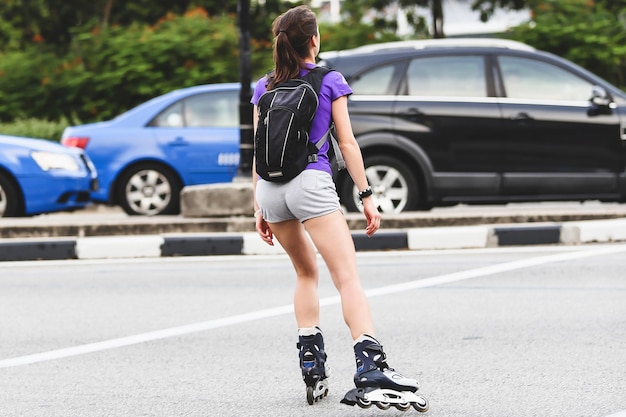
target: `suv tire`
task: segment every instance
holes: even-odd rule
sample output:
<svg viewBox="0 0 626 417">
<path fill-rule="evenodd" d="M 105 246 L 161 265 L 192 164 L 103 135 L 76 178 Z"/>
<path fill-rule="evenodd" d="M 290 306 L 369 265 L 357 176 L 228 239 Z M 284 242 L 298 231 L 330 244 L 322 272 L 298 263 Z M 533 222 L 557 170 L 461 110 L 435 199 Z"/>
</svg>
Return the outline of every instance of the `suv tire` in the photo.
<svg viewBox="0 0 626 417">
<path fill-rule="evenodd" d="M 373 191 L 374 201 L 381 213 L 391 214 L 418 209 L 418 204 L 421 199 L 419 183 L 405 162 L 390 156 L 382 155 L 375 155 L 364 158 L 366 176 Z M 359 190 L 354 185 L 349 175 L 344 175 L 341 191 L 341 199 L 348 212 L 362 211 L 362 205 L 358 197 Z"/>
</svg>

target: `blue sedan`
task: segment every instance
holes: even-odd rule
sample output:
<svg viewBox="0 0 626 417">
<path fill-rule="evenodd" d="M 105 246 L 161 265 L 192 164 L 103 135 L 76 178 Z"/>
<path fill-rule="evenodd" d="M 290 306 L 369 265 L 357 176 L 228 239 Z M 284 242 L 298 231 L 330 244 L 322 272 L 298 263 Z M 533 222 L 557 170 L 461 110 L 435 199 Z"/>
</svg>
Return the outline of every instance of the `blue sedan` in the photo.
<svg viewBox="0 0 626 417">
<path fill-rule="evenodd" d="M 80 149 L 69 149 L 56 143 L 39 139 L 0 135 L 0 217 L 18 217 L 81 208 L 90 203 L 90 192 L 97 190 L 97 172 L 88 158 Z"/>
<path fill-rule="evenodd" d="M 212 183 L 231 182 L 236 174 L 239 162 L 239 83 L 226 83 L 191 87 L 173 91 L 148 101 L 124 113 L 109 121 L 69 127 L 63 133 L 61 141 L 63 145 L 83 148 L 97 169 L 101 189 L 91 195 L 95 201 L 111 205 L 120 205 L 129 215 L 146 215 L 175 214 L 179 212 L 179 194 L 183 186 Z"/>
</svg>

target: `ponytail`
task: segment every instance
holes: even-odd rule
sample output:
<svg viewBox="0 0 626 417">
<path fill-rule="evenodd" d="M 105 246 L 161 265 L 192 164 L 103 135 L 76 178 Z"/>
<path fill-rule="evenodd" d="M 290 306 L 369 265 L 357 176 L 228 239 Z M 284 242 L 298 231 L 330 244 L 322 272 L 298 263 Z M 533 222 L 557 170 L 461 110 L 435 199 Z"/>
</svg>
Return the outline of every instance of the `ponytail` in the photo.
<svg viewBox="0 0 626 417">
<path fill-rule="evenodd" d="M 318 32 L 316 16 L 308 6 L 299 6 L 289 10 L 275 19 L 273 25 L 274 42 L 273 49 L 273 58 L 275 66 L 273 76 L 270 76 L 268 88 L 272 89 L 275 85 L 299 76 L 300 69 L 303 65 L 303 60 L 308 56 L 311 37 L 316 36 Z"/>
</svg>

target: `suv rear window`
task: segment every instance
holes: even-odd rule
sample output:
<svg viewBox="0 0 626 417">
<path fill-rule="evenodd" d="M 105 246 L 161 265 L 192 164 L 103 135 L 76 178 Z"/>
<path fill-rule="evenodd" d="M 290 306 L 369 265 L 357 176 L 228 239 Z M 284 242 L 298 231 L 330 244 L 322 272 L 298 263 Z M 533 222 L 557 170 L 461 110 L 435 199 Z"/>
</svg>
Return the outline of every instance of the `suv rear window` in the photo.
<svg viewBox="0 0 626 417">
<path fill-rule="evenodd" d="M 418 96 L 459 97 L 487 97 L 487 84 L 485 74 L 485 65 L 483 56 L 442 56 L 440 57 L 432 57 L 418 58 L 411 61 L 407 71 L 407 95 Z"/>
</svg>

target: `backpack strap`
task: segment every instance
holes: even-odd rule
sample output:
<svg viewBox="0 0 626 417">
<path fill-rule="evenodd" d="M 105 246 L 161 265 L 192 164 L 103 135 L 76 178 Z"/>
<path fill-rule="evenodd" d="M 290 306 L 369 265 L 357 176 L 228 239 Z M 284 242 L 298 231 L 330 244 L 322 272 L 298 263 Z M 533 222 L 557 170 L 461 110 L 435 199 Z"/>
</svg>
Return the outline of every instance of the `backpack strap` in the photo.
<svg viewBox="0 0 626 417">
<path fill-rule="evenodd" d="M 320 91 L 323 78 L 330 72 L 334 70 L 327 67 L 321 66 L 317 66 L 310 70 L 307 74 L 302 77 L 302 79 L 309 83 L 313 88 L 315 92 L 318 96 Z"/>
<path fill-rule="evenodd" d="M 337 140 L 333 134 L 334 128 L 334 123 L 332 123 L 326 132 L 318 142 L 316 142 L 314 146 L 318 152 L 329 138 L 335 155 L 338 169 L 341 170 L 346 167 L 342 154 L 339 148 Z M 320 91 L 323 78 L 330 72 L 334 70 L 327 67 L 321 66 L 317 66 L 304 76 L 301 78 L 311 85 L 318 96 Z M 317 162 L 317 152 L 316 153 L 309 155 L 309 162 Z"/>
<path fill-rule="evenodd" d="M 332 146 L 335 157 L 338 170 L 342 170 L 346 168 L 346 165 L 339 147 L 338 141 L 333 133 L 335 129 L 334 123 L 333 122 L 324 135 L 315 145 L 318 151 L 320 150 L 323 145 L 328 139 L 330 136 L 330 142 Z M 309 162 L 317 162 L 317 154 L 309 155 Z"/>
</svg>

